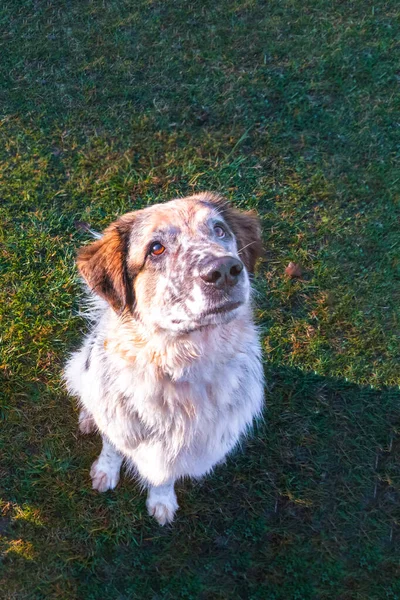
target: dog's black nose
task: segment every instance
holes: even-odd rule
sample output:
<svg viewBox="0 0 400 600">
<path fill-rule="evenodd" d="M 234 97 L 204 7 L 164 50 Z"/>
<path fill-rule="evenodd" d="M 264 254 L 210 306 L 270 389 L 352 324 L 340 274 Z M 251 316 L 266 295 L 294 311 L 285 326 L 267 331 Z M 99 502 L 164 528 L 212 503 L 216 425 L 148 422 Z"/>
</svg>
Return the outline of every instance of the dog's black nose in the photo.
<svg viewBox="0 0 400 600">
<path fill-rule="evenodd" d="M 243 263 L 238 259 L 228 256 L 210 259 L 203 263 L 200 270 L 200 276 L 203 281 L 209 284 L 215 285 L 219 289 L 226 287 L 231 287 L 236 284 L 243 269 Z"/>
</svg>

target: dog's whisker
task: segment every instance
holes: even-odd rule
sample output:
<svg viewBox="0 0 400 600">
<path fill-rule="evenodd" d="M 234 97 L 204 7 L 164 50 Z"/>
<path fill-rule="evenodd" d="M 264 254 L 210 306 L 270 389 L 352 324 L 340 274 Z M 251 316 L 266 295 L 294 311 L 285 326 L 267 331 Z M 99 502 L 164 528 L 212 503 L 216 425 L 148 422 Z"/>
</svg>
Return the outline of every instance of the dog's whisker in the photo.
<svg viewBox="0 0 400 600">
<path fill-rule="evenodd" d="M 238 254 L 239 254 L 245 249 L 251 245 L 256 243 L 260 243 L 259 242 L 258 240 L 253 240 L 255 241 L 250 242 L 238 250 Z"/>
</svg>

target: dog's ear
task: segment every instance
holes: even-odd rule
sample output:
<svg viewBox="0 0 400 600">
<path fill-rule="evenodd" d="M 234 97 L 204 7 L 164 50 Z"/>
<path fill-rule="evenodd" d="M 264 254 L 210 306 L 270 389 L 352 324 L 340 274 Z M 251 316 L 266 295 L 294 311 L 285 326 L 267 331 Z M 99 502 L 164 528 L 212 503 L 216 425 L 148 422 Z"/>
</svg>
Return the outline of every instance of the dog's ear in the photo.
<svg viewBox="0 0 400 600">
<path fill-rule="evenodd" d="M 92 291 L 104 298 L 119 315 L 125 308 L 132 309 L 134 302 L 133 280 L 129 275 L 127 264 L 127 258 L 129 247 L 129 241 L 134 220 L 134 213 L 128 213 L 109 226 L 104 232 L 101 238 L 90 244 L 81 248 L 78 252 L 77 259 L 78 270 Z"/>
<path fill-rule="evenodd" d="M 247 270 L 250 274 L 254 273 L 255 266 L 257 259 L 263 256 L 263 249 L 261 235 L 261 227 L 259 218 L 256 212 L 252 210 L 248 211 L 241 211 L 229 206 L 224 211 L 223 216 L 233 232 L 237 241 L 238 253 Z"/>
<path fill-rule="evenodd" d="M 205 201 L 210 203 L 216 207 L 227 223 L 236 237 L 239 256 L 250 274 L 254 273 L 255 266 L 257 259 L 263 256 L 263 252 L 261 227 L 259 218 L 256 212 L 252 210 L 248 211 L 241 211 L 231 206 L 229 202 L 222 197 L 216 194 L 205 194 Z"/>
</svg>

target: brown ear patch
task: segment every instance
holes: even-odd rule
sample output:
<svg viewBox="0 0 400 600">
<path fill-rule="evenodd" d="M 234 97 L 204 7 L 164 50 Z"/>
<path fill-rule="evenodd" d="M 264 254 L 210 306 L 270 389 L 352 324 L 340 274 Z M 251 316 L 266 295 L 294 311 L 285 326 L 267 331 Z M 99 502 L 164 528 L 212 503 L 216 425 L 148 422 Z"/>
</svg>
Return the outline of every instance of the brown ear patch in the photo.
<svg viewBox="0 0 400 600">
<path fill-rule="evenodd" d="M 261 236 L 261 228 L 259 218 L 255 211 L 248 211 L 242 212 L 229 206 L 224 213 L 224 217 L 236 237 L 239 257 L 242 260 L 250 274 L 254 273 L 255 266 L 257 259 L 263 256 L 263 250 Z"/>
<path fill-rule="evenodd" d="M 133 213 L 130 213 L 109 226 L 100 239 L 78 250 L 77 263 L 78 269 L 92 291 L 104 298 L 118 314 L 126 307 L 132 308 L 134 300 L 133 287 L 128 271 L 126 262 L 129 246 L 129 239 L 134 219 Z"/>
<path fill-rule="evenodd" d="M 236 237 L 239 256 L 250 274 L 254 274 L 255 265 L 258 258 L 262 257 L 264 253 L 262 244 L 260 220 L 256 212 L 252 210 L 248 211 L 241 211 L 233 207 L 221 196 L 214 194 L 205 194 L 204 200 L 217 208 L 229 226 Z"/>
</svg>

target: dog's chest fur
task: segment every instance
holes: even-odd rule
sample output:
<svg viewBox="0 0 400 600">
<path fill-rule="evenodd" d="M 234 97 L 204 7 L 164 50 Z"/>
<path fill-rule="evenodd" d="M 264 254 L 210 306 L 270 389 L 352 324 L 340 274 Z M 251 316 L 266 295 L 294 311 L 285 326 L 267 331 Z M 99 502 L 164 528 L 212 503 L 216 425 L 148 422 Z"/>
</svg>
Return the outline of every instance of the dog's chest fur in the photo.
<svg viewBox="0 0 400 600">
<path fill-rule="evenodd" d="M 108 310 L 92 334 L 87 338 L 82 349 L 73 355 L 66 369 L 66 376 L 70 391 L 79 396 L 83 405 L 93 416 L 100 431 L 105 434 L 142 478 L 155 486 L 169 479 L 187 475 L 196 477 L 204 475 L 231 450 L 261 410 L 262 396 L 262 372 L 260 360 L 260 351 L 255 328 L 248 313 L 244 313 L 243 317 L 225 325 L 196 332 L 177 341 L 161 335 L 146 340 L 137 328 L 120 323 Z"/>
</svg>

